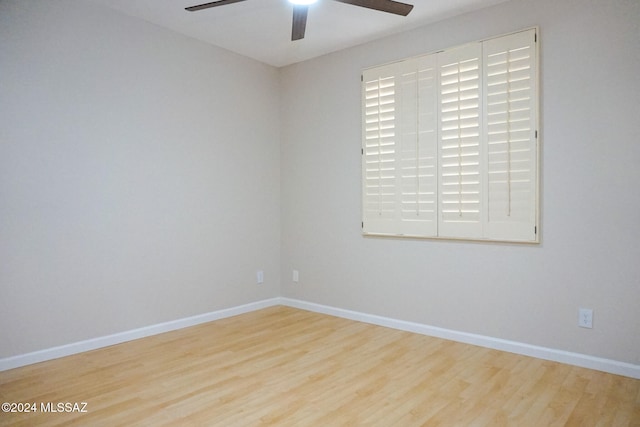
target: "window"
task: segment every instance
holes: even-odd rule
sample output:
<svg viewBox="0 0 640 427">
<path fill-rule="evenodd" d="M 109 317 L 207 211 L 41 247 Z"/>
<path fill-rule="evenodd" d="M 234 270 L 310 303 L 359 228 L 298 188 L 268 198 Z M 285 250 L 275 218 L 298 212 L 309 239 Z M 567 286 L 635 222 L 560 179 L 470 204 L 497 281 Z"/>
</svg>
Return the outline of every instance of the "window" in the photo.
<svg viewBox="0 0 640 427">
<path fill-rule="evenodd" d="M 365 70 L 362 77 L 363 122 L 362 173 L 363 199 L 363 233 L 367 235 L 385 235 L 457 239 L 538 242 L 538 220 L 537 41 L 536 28 L 513 34 L 470 44 Z"/>
</svg>

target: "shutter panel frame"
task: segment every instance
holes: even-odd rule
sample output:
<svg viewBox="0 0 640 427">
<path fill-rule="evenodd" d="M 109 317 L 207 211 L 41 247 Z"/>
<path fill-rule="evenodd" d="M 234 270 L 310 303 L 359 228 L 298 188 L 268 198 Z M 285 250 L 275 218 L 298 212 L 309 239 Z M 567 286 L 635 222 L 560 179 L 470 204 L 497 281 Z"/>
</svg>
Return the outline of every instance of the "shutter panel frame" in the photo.
<svg viewBox="0 0 640 427">
<path fill-rule="evenodd" d="M 486 239 L 538 243 L 539 199 L 539 184 L 538 103 L 539 97 L 537 28 L 519 32 L 485 41 L 483 47 L 483 64 L 485 79 L 485 128 L 483 132 L 487 137 L 487 151 L 485 161 L 487 165 L 487 190 L 485 195 L 487 210 Z"/>
<path fill-rule="evenodd" d="M 482 69 L 481 62 L 482 52 L 480 43 L 471 43 L 437 53 L 439 82 L 438 97 L 439 128 L 438 143 L 438 184 L 440 199 L 438 225 L 440 238 L 483 239 L 484 205 L 481 196 L 483 189 L 481 114 L 482 102 Z"/>
<path fill-rule="evenodd" d="M 398 119 L 396 115 L 397 104 L 396 95 L 398 68 L 398 64 L 392 64 L 364 71 L 362 81 L 363 136 L 362 147 L 362 201 L 363 221 L 362 228 L 364 234 L 394 234 L 396 229 L 395 219 L 396 201 L 396 156 L 397 146 L 396 141 L 397 123 Z"/>
</svg>

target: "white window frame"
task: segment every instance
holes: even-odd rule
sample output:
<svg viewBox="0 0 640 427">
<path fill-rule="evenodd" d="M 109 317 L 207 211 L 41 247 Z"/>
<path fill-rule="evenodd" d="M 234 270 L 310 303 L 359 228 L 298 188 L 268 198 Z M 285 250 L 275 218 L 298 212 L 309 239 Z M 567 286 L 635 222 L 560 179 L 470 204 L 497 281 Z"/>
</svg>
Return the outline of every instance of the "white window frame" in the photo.
<svg viewBox="0 0 640 427">
<path fill-rule="evenodd" d="M 362 230 L 364 235 L 396 236 L 426 238 L 539 243 L 539 79 L 538 28 L 524 30 L 364 70 L 362 76 Z"/>
</svg>

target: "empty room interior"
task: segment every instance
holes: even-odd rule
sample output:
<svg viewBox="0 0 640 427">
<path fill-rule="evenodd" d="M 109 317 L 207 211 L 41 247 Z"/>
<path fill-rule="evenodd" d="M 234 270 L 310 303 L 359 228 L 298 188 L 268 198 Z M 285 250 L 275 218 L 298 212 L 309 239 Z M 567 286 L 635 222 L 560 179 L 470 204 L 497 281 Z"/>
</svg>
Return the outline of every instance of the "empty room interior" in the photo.
<svg viewBox="0 0 640 427">
<path fill-rule="evenodd" d="M 640 3 L 636 0 L 403 0 L 414 7 L 406 17 L 374 9 L 394 2 L 321 0 L 304 8 L 307 33 L 295 40 L 296 7 L 285 0 L 245 0 L 196 12 L 184 11 L 197 0 L 0 0 L 0 401 L 0 425 L 429 426 L 640 426 Z M 369 120 L 374 90 L 381 106 L 389 92 L 383 72 L 433 59 L 436 68 L 465 48 L 478 50 L 478 136 L 488 161 L 480 160 L 478 227 L 472 229 L 466 190 L 456 190 L 459 201 L 448 203 L 448 179 L 470 182 L 461 162 L 456 177 L 447 173 L 446 108 L 434 113 L 434 190 L 406 190 L 433 199 L 433 221 L 404 218 L 404 192 L 388 203 L 396 212 L 385 216 L 384 156 L 389 138 L 383 120 L 416 128 L 393 141 L 429 139 L 421 103 L 427 91 L 408 92 L 428 80 L 417 77 L 405 86 L 405 71 L 397 73 L 397 116 L 377 112 L 375 133 Z M 509 203 L 508 222 L 521 211 L 516 189 L 496 203 L 491 146 L 491 49 L 515 33 L 531 41 L 530 138 L 526 238 L 513 226 L 495 226 L 492 206 Z M 433 95 L 433 105 L 444 105 L 448 91 Z M 422 183 L 422 157 L 417 156 L 416 182 Z M 516 162 L 525 151 L 514 149 L 508 160 Z M 466 159 L 468 147 L 460 143 L 457 156 Z M 445 85 L 448 77 L 441 71 L 434 84 Z M 523 184 L 513 177 L 508 191 Z M 468 135 L 463 123 L 456 138 Z M 431 203 L 416 201 L 418 211 Z"/>
</svg>

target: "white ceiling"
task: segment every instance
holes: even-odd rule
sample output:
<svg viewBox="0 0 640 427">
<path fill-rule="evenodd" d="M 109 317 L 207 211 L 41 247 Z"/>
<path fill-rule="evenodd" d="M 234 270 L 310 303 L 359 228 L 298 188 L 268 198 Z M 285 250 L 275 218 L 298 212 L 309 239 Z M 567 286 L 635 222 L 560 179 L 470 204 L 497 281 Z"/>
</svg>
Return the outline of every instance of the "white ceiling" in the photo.
<svg viewBox="0 0 640 427">
<path fill-rule="evenodd" d="M 407 17 L 390 14 L 329 0 L 320 0 L 309 8 L 305 39 L 291 42 L 292 7 L 288 0 L 250 0 L 195 12 L 184 11 L 185 7 L 206 3 L 213 0 L 92 0 L 108 7 L 172 30 L 274 66 L 280 67 L 319 56 L 389 35 L 411 29 L 456 15 L 502 2 L 507 0 L 402 0 L 415 6 Z"/>
</svg>

